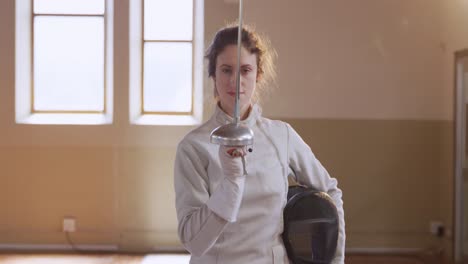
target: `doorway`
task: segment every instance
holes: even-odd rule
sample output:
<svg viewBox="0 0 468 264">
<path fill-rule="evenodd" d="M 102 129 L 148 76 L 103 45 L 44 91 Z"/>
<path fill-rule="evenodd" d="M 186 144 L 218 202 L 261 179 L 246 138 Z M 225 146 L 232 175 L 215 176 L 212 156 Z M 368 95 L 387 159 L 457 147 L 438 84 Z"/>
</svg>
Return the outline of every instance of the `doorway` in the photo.
<svg viewBox="0 0 468 264">
<path fill-rule="evenodd" d="M 455 213 L 454 252 L 456 264 L 467 260 L 468 256 L 468 148 L 466 145 L 468 141 L 467 129 L 468 107 L 468 49 L 455 52 L 455 143 Z"/>
</svg>

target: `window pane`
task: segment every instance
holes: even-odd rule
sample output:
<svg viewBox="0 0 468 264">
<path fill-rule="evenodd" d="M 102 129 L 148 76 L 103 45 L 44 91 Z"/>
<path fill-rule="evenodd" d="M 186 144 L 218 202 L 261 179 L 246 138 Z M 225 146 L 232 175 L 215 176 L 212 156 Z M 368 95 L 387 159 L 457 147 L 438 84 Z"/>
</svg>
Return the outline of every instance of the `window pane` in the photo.
<svg viewBox="0 0 468 264">
<path fill-rule="evenodd" d="M 191 43 L 145 43 L 144 48 L 144 111 L 169 112 L 190 112 L 192 107 L 192 47 Z"/>
<path fill-rule="evenodd" d="M 34 21 L 34 102 L 36 110 L 103 110 L 104 94 L 104 17 L 59 17 L 37 16 Z"/>
<path fill-rule="evenodd" d="M 144 0 L 144 40 L 192 40 L 192 32 L 193 0 Z"/>
<path fill-rule="evenodd" d="M 104 14 L 105 6 L 105 0 L 34 0 L 34 12 L 37 14 L 100 14 Z"/>
</svg>

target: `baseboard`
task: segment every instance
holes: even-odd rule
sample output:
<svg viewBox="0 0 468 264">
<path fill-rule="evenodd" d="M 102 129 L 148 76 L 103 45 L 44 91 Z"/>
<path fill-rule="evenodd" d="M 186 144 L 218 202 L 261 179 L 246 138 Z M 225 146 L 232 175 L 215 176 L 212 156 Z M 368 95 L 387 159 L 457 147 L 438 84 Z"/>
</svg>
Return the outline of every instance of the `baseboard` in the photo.
<svg viewBox="0 0 468 264">
<path fill-rule="evenodd" d="M 443 248 L 346 248 L 346 256 L 349 257 L 357 256 L 361 256 L 372 258 L 385 258 L 396 257 L 408 259 L 418 260 L 418 263 L 435 264 L 454 264 L 450 256 L 445 253 Z"/>
<path fill-rule="evenodd" d="M 427 250 L 428 249 L 418 248 L 346 248 L 345 253 L 348 254 L 413 254 L 417 253 L 426 252 Z"/>
</svg>

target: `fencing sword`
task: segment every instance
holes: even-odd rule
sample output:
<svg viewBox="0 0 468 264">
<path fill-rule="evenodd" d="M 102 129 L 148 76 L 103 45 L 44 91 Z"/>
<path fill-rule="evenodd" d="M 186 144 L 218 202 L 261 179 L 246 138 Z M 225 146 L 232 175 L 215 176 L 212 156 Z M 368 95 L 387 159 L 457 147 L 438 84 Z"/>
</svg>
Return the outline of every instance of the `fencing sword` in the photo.
<svg viewBox="0 0 468 264">
<path fill-rule="evenodd" d="M 239 104 L 240 96 L 240 75 L 241 61 L 240 63 L 242 44 L 242 34 L 243 0 L 239 0 L 239 23 L 238 27 L 237 50 L 237 58 L 236 81 L 235 107 L 234 112 L 234 119 L 232 123 L 226 124 L 218 127 L 211 132 L 210 138 L 210 142 L 216 144 L 225 146 L 240 147 L 245 147 L 253 144 L 253 139 L 254 135 L 252 130 L 247 126 L 240 123 L 240 108 Z M 244 172 L 246 175 L 245 166 L 245 160 L 243 154 L 242 159 L 244 167 Z"/>
</svg>

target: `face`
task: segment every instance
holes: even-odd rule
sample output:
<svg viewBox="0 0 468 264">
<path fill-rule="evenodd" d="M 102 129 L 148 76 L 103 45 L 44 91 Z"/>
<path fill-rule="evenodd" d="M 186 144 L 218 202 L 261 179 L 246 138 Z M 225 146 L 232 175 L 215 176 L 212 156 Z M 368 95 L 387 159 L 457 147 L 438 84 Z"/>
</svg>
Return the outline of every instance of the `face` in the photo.
<svg viewBox="0 0 468 264">
<path fill-rule="evenodd" d="M 214 80 L 215 84 L 215 89 L 219 99 L 221 107 L 225 112 L 234 117 L 236 86 L 237 56 L 237 45 L 227 45 L 224 49 L 218 56 L 216 60 L 216 68 Z M 256 88 L 257 76 L 257 59 L 256 55 L 249 52 L 244 48 L 241 49 L 240 68 L 240 94 L 239 98 L 240 114 L 242 118 L 251 103 L 252 95 Z"/>
</svg>

